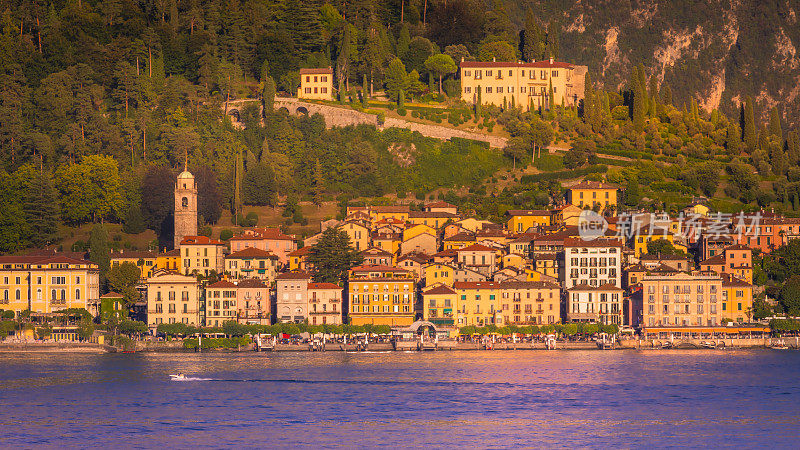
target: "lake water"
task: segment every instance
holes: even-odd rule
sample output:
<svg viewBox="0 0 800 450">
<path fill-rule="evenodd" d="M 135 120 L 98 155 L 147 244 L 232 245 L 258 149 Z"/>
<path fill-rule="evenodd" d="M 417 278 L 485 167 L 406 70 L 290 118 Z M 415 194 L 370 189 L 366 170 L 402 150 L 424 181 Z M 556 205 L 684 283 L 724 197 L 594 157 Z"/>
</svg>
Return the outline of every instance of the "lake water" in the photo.
<svg viewBox="0 0 800 450">
<path fill-rule="evenodd" d="M 800 351 L 749 350 L 745 351 L 523 351 L 347 354 L 340 353 L 222 354 L 0 354 L 0 448 L 61 447 L 312 447 L 517 447 L 653 447 L 684 446 L 797 448 L 800 444 Z M 198 381 L 170 381 L 168 375 L 180 371 Z"/>
</svg>

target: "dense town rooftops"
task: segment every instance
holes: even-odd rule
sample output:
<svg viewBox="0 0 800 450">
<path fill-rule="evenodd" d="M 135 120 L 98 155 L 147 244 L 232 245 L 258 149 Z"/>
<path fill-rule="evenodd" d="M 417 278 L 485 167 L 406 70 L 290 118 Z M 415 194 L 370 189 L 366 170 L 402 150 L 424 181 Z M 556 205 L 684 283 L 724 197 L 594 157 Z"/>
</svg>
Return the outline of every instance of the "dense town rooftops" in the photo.
<svg viewBox="0 0 800 450">
<path fill-rule="evenodd" d="M 410 213 L 410 207 L 406 205 L 389 205 L 387 206 L 373 206 L 369 209 L 377 213 Z"/>
<path fill-rule="evenodd" d="M 183 246 L 186 245 L 225 245 L 225 243 L 221 241 L 204 236 L 185 236 L 179 245 Z"/>
<path fill-rule="evenodd" d="M 476 239 L 475 235 L 471 233 L 465 232 L 461 232 L 448 238 L 444 239 L 446 241 L 475 241 Z"/>
<path fill-rule="evenodd" d="M 433 219 L 437 218 L 450 219 L 456 219 L 460 217 L 452 213 L 444 212 L 439 212 L 417 211 L 413 211 L 409 213 L 409 218 L 420 218 L 422 219 L 429 218 Z"/>
<path fill-rule="evenodd" d="M 435 257 L 456 257 L 458 252 L 458 250 L 454 249 L 448 249 L 441 251 L 431 256 Z"/>
<path fill-rule="evenodd" d="M 362 251 L 361 252 L 362 255 L 379 256 L 385 256 L 389 257 L 392 256 L 392 253 L 378 247 L 372 246 Z"/>
<path fill-rule="evenodd" d="M 725 255 L 721 253 L 705 260 L 700 262 L 700 265 L 724 265 L 725 263 Z"/>
<path fill-rule="evenodd" d="M 685 255 L 663 254 L 659 253 L 655 254 L 648 254 L 641 255 L 640 260 L 643 261 L 684 261 L 689 259 L 689 256 Z"/>
<path fill-rule="evenodd" d="M 246 247 L 245 249 L 232 253 L 226 256 L 225 259 L 255 258 L 261 258 L 278 259 L 278 256 L 269 251 L 263 250 L 257 248 L 251 247 Z"/>
</svg>

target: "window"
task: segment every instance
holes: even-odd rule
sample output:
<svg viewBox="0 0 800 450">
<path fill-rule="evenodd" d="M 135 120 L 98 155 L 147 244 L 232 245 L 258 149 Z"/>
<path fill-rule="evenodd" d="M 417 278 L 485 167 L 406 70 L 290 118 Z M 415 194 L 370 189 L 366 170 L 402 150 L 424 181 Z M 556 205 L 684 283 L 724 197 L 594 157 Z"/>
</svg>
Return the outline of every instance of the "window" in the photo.
<svg viewBox="0 0 800 450">
<path fill-rule="evenodd" d="M 465 89 L 465 93 L 471 93 L 471 87 L 468 86 L 463 89 Z"/>
<path fill-rule="evenodd" d="M 469 70 L 465 70 L 464 72 L 464 76 L 467 77 L 471 76 L 471 71 Z"/>
<path fill-rule="evenodd" d="M 486 93 L 488 94 L 492 93 L 492 89 L 491 87 L 487 87 L 486 89 Z"/>
<path fill-rule="evenodd" d="M 498 88 L 497 86 L 496 92 L 499 93 L 503 93 L 503 87 L 499 86 Z"/>
</svg>

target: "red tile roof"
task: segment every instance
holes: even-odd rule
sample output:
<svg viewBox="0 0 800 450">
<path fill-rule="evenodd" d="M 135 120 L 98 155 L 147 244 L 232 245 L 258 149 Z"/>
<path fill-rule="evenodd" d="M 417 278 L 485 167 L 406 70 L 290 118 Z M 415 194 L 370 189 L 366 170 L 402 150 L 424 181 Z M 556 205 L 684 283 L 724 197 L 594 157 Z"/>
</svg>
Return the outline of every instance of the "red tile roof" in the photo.
<svg viewBox="0 0 800 450">
<path fill-rule="evenodd" d="M 607 183 L 595 181 L 585 180 L 571 187 L 570 189 L 617 189 L 617 186 Z"/>
<path fill-rule="evenodd" d="M 228 281 L 222 280 L 221 280 L 207 286 L 207 288 L 236 288 L 235 284 Z"/>
<path fill-rule="evenodd" d="M 287 256 L 303 256 L 308 255 L 311 249 L 311 246 L 305 246 L 303 247 L 298 249 L 287 254 Z"/>
<path fill-rule="evenodd" d="M 225 259 L 252 258 L 263 258 L 278 259 L 278 256 L 273 254 L 272 252 L 252 247 L 246 247 L 245 249 L 232 253 L 226 256 Z"/>
<path fill-rule="evenodd" d="M 509 216 L 550 216 L 551 212 L 548 210 L 519 210 L 511 209 L 507 210 L 505 214 Z"/>
<path fill-rule="evenodd" d="M 457 250 L 457 252 L 466 252 L 470 251 L 479 252 L 494 252 L 495 250 L 487 246 L 480 244 L 473 244 L 466 247 Z"/>
<path fill-rule="evenodd" d="M 237 286 L 240 288 L 266 288 L 267 286 L 260 279 L 254 278 L 249 278 L 251 279 L 246 279 L 239 281 Z"/>
<path fill-rule="evenodd" d="M 450 294 L 448 295 L 456 294 L 456 291 L 445 285 L 441 284 L 435 286 L 431 288 L 426 291 L 423 291 L 423 295 L 433 295 Z"/>
<path fill-rule="evenodd" d="M 326 67 L 328 68 L 301 68 L 299 71 L 300 75 L 313 74 L 332 74 L 333 72 L 331 67 Z"/>
<path fill-rule="evenodd" d="M 513 61 L 507 62 L 485 61 L 463 61 L 459 64 L 461 68 L 511 68 L 515 67 L 538 68 L 573 68 L 574 66 L 569 63 L 557 61 L 550 62 L 550 60 L 543 60 L 529 63 Z"/>
<path fill-rule="evenodd" d="M 100 296 L 101 299 L 108 298 L 123 298 L 123 295 L 113 291 L 112 291 Z"/>
<path fill-rule="evenodd" d="M 179 245 L 226 245 L 222 242 L 205 236 L 185 236 Z"/>
<path fill-rule="evenodd" d="M 318 283 L 310 283 L 308 284 L 308 288 L 309 290 L 313 289 L 324 290 L 341 290 L 342 288 L 336 284 L 332 283 L 322 282 Z"/>
<path fill-rule="evenodd" d="M 294 236 L 284 234 L 278 228 L 255 228 L 251 229 L 245 230 L 243 234 L 231 238 L 231 240 L 256 240 L 260 239 L 271 240 L 287 240 L 294 241 Z"/>
<path fill-rule="evenodd" d="M 564 247 L 622 247 L 622 242 L 617 239 L 610 239 L 600 238 L 592 240 L 585 240 L 579 237 L 566 237 L 564 240 Z"/>
</svg>

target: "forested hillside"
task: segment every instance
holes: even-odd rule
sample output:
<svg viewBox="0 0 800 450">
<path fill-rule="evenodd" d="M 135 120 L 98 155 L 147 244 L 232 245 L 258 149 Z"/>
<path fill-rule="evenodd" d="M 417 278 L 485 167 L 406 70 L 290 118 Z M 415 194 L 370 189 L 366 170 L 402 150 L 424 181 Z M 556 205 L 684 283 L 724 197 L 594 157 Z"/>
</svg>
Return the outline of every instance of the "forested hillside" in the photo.
<svg viewBox="0 0 800 450">
<path fill-rule="evenodd" d="M 238 214 L 243 205 L 270 205 L 283 198 L 289 203 L 413 193 L 418 200 L 436 188 L 447 188 L 447 199 L 487 217 L 500 217 L 505 207 L 543 206 L 558 198 L 562 188 L 553 180 L 604 173 L 602 154 L 615 154 L 640 160 L 624 170 L 601 175 L 639 191 L 627 198 L 628 206 L 675 207 L 697 193 L 725 194 L 730 208 L 746 203 L 764 206 L 776 202 L 787 211 L 796 211 L 800 174 L 793 171 L 800 145 L 796 134 L 781 127 L 792 122 L 791 70 L 762 70 L 757 63 L 775 52 L 764 32 L 780 28 L 794 43 L 793 11 L 779 5 L 760 7 L 756 20 L 745 15 L 756 6 L 659 2 L 629 15 L 612 1 L 597 7 L 579 2 L 565 12 L 554 2 L 517 3 L 437 0 L 347 1 L 247 0 L 65 1 L 13 0 L 2 3 L 0 46 L 0 251 L 8 252 L 58 242 L 57 226 L 109 221 L 123 223 L 125 232 L 136 233 L 148 228 L 168 237 L 174 176 L 186 161 L 199 180 L 202 222 L 215 223 L 224 208 Z M 537 60 L 551 56 L 589 65 L 588 101 L 579 108 L 552 107 L 532 114 L 492 107 L 471 109 L 456 99 L 460 90 L 454 63 L 462 59 Z M 321 117 L 290 117 L 272 109 L 273 96 L 295 94 L 300 68 L 333 66 L 341 106 L 406 116 L 406 104 L 413 118 L 492 132 L 496 124 L 513 138 L 504 153 L 467 141 L 443 142 L 395 129 L 383 131 L 365 127 L 326 130 Z M 531 151 L 554 141 L 574 147 L 564 158 L 549 156 L 535 163 L 540 170 L 554 172 L 527 177 L 492 176 L 498 169 L 531 162 Z M 716 59 L 723 61 L 726 72 L 722 99 L 754 97 L 745 108 L 723 100 L 722 113 L 713 109 L 706 91 L 714 85 Z M 654 51 L 682 29 L 697 29 L 696 20 L 710 21 L 678 50 Z M 234 126 L 224 111 L 228 101 L 244 98 L 260 99 L 264 114 L 254 102 L 241 112 L 242 126 Z M 729 18 L 736 17 L 738 30 L 758 29 L 761 34 L 737 32 L 735 51 L 723 53 L 714 42 L 727 36 Z M 732 182 L 710 187 L 702 182 L 720 174 Z M 793 46 L 783 45 L 789 66 L 795 67 Z M 663 65 L 652 59 L 680 54 Z M 713 158 L 717 165 L 696 166 Z M 770 87 L 767 98 L 757 86 Z"/>
</svg>

